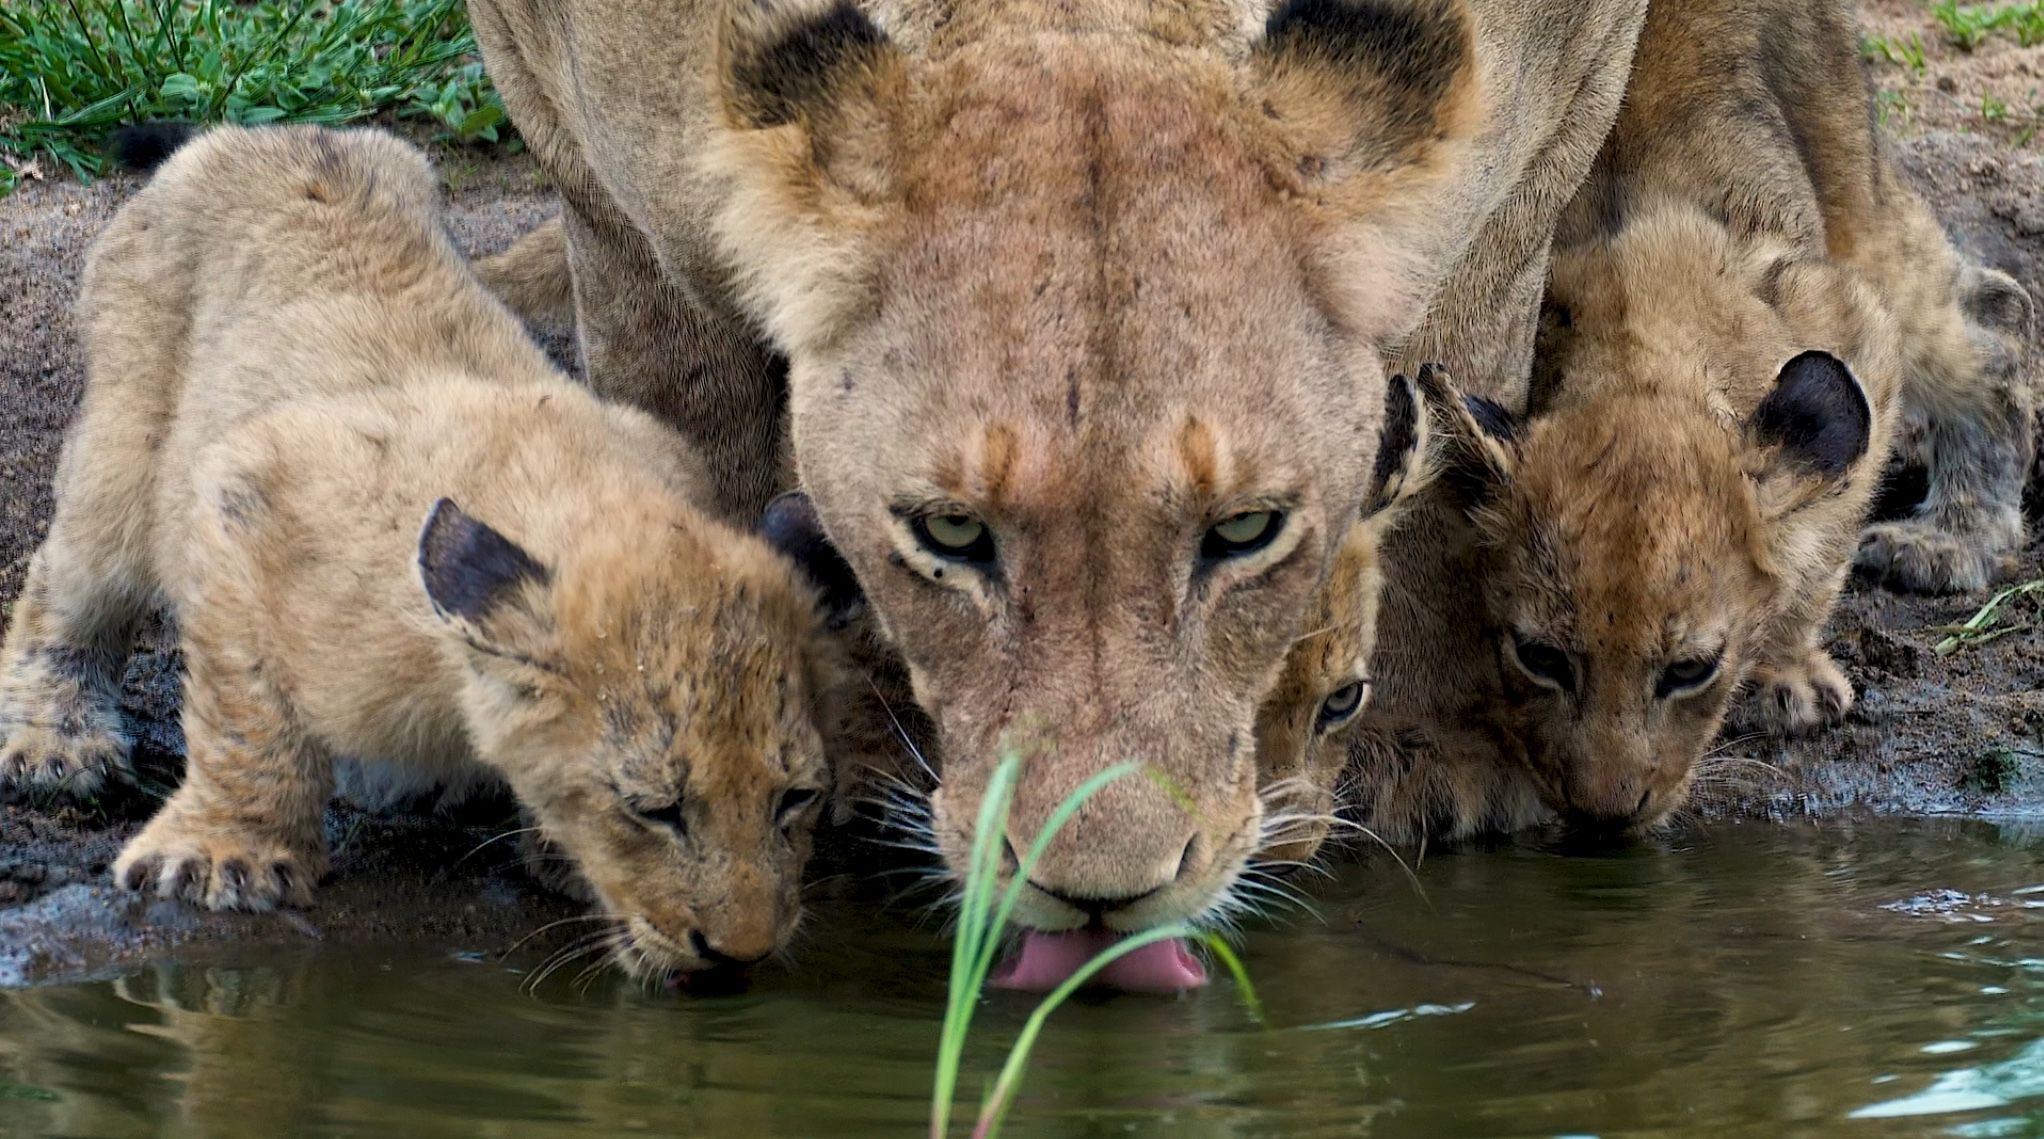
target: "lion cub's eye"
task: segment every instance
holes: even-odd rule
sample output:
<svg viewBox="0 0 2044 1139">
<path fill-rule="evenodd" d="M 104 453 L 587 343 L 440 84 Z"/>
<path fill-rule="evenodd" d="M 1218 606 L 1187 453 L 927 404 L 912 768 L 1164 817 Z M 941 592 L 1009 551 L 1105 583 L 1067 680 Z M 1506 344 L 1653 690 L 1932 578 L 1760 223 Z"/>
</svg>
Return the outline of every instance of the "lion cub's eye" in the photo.
<svg viewBox="0 0 2044 1139">
<path fill-rule="evenodd" d="M 1268 546 L 1282 530 L 1285 515 L 1281 511 L 1262 510 L 1238 514 L 1225 519 L 1208 530 L 1202 540 L 1200 553 L 1203 558 L 1213 560 L 1243 556 Z"/>
<path fill-rule="evenodd" d="M 1717 656 L 1683 659 L 1667 666 L 1659 676 L 1656 686 L 1656 695 L 1661 698 L 1694 691 L 1705 686 L 1718 674 L 1721 659 Z"/>
<path fill-rule="evenodd" d="M 820 797 L 816 789 L 796 788 L 788 791 L 782 796 L 776 813 L 776 824 L 783 830 L 791 828 L 805 811 L 816 803 Z"/>
<path fill-rule="evenodd" d="M 991 563 L 994 558 L 994 547 L 991 533 L 982 521 L 964 513 L 945 513 L 918 516 L 911 524 L 918 541 L 932 554 L 950 560 L 972 563 Z"/>
<path fill-rule="evenodd" d="M 1366 682 L 1358 681 L 1339 688 L 1325 699 L 1320 707 L 1316 726 L 1318 730 L 1325 731 L 1348 721 L 1359 711 L 1362 705 Z"/>
<path fill-rule="evenodd" d="M 650 807 L 634 804 L 632 808 L 634 814 L 643 821 L 651 825 L 672 830 L 677 836 L 686 837 L 688 828 L 683 812 L 683 804 L 679 799 L 671 803 L 656 807 Z"/>
<path fill-rule="evenodd" d="M 1567 652 L 1551 644 L 1515 635 L 1513 643 L 1515 657 L 1520 667 L 1536 681 L 1566 692 L 1573 692 L 1576 684 L 1575 667 Z"/>
</svg>

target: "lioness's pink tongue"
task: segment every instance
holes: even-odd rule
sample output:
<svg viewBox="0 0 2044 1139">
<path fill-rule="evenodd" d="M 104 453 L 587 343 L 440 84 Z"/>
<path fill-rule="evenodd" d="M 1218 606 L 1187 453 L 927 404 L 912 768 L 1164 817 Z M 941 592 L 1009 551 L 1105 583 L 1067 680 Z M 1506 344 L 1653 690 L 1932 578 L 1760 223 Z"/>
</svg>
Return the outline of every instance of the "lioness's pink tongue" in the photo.
<svg viewBox="0 0 2044 1139">
<path fill-rule="evenodd" d="M 1117 941 L 1121 935 L 1101 928 L 1055 933 L 1028 931 L 1016 953 L 996 969 L 989 982 L 998 988 L 1030 992 L 1049 992 L 1075 974 L 1085 963 Z M 1092 986 L 1147 993 L 1173 993 L 1205 985 L 1207 978 L 1204 968 L 1180 939 L 1167 939 L 1143 946 L 1112 961 L 1088 982 Z"/>
</svg>

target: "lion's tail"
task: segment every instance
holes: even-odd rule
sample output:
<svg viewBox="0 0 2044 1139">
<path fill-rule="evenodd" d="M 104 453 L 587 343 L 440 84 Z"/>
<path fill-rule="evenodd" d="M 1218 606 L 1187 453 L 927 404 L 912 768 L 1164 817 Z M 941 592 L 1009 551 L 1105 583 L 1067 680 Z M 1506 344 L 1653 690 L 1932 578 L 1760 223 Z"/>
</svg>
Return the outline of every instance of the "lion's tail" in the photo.
<svg viewBox="0 0 2044 1139">
<path fill-rule="evenodd" d="M 114 161 L 121 168 L 140 173 L 152 173 L 182 147 L 200 132 L 193 124 L 166 121 L 135 124 L 118 128 L 111 134 L 109 150 Z"/>
</svg>

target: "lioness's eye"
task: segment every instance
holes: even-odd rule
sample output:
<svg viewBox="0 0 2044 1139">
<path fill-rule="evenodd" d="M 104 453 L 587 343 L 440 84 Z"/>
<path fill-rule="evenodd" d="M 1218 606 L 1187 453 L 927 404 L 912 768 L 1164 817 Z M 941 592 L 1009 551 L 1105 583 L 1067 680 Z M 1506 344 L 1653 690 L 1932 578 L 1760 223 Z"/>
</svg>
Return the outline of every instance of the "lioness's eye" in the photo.
<svg viewBox="0 0 2044 1139">
<path fill-rule="evenodd" d="M 1365 688 L 1364 682 L 1358 681 L 1336 690 L 1323 701 L 1318 714 L 1317 728 L 1324 731 L 1347 721 L 1357 713 L 1362 705 Z"/>
<path fill-rule="evenodd" d="M 812 789 L 798 788 L 787 791 L 782 797 L 776 813 L 777 824 L 784 829 L 792 827 L 802 813 L 818 801 L 819 793 Z"/>
<path fill-rule="evenodd" d="M 1262 510 L 1233 515 L 1210 528 L 1202 538 L 1201 557 L 1211 560 L 1243 556 L 1268 546 L 1282 530 L 1285 515 L 1280 511 Z"/>
<path fill-rule="evenodd" d="M 1514 653 L 1520 667 L 1538 682 L 1572 693 L 1575 687 L 1575 670 L 1571 659 L 1566 651 L 1547 643 L 1514 634 Z"/>
<path fill-rule="evenodd" d="M 633 806 L 634 814 L 650 825 L 668 828 L 678 836 L 686 837 L 688 829 L 683 812 L 683 804 L 679 799 L 671 803 L 659 807 Z"/>
<path fill-rule="evenodd" d="M 1681 660 L 1667 666 L 1659 676 L 1656 686 L 1656 696 L 1662 698 L 1699 689 L 1706 685 L 1718 674 L 1720 657 L 1712 656 Z"/>
<path fill-rule="evenodd" d="M 934 555 L 951 560 L 975 563 L 985 563 L 993 561 L 994 549 L 991 534 L 983 522 L 969 515 L 960 513 L 920 515 L 912 521 L 912 528 L 919 542 Z"/>
</svg>

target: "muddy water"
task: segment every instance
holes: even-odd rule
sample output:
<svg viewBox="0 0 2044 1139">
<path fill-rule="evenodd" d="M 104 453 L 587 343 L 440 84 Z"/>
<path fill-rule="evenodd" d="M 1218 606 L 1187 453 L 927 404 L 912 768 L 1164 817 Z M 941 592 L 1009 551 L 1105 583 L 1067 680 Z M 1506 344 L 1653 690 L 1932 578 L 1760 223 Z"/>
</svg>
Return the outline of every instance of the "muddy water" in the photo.
<svg viewBox="0 0 2044 1139">
<path fill-rule="evenodd" d="M 1011 1129 L 1018 1135 L 1339 1136 L 2038 1136 L 2044 1124 L 2044 826 L 1883 822 L 1817 827 L 1723 826 L 1618 854 L 1573 858 L 1535 847 L 1430 855 L 1417 872 L 1423 898 L 1393 865 L 1349 867 L 1316 890 L 1318 914 L 1249 932 L 1246 953 L 1268 1005 L 1269 1029 L 1251 1022 L 1226 984 L 1186 1000 L 1125 998 L 1064 1009 L 1045 1036 Z M 705 1000 L 645 995 L 605 981 L 580 989 L 569 968 L 527 993 L 533 962 L 359 951 L 184 963 L 88 984 L 0 993 L 0 1135 L 281 1137 L 285 1136 L 913 1135 L 924 1124 L 946 955 L 936 935 L 903 915 L 840 902 L 818 915 L 791 971 L 777 971 L 746 995 Z M 983 1006 L 969 1080 L 992 1070 L 1028 1007 L 1005 994 Z"/>
</svg>

